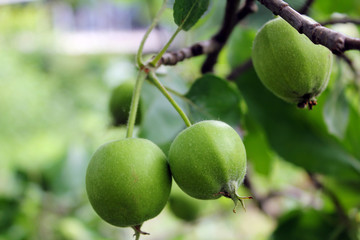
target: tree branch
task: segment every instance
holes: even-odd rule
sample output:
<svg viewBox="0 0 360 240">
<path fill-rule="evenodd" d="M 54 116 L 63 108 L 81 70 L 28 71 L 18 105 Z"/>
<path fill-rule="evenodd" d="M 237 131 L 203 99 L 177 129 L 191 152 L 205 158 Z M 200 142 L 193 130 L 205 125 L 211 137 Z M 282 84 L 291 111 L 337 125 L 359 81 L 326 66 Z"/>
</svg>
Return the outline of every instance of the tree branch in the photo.
<svg viewBox="0 0 360 240">
<path fill-rule="evenodd" d="M 163 65 L 176 65 L 177 63 L 186 59 L 201 55 L 208 55 L 208 56 L 203 65 L 202 71 L 203 73 L 212 71 L 213 67 L 216 63 L 218 55 L 226 43 L 230 35 L 237 23 L 238 23 L 249 14 L 257 11 L 257 5 L 255 4 L 255 0 L 247 0 L 241 9 L 236 13 L 240 0 L 228 0 L 227 2 L 226 11 L 222 27 L 220 29 L 210 40 L 199 42 L 189 47 L 184 48 L 174 52 L 169 52 L 165 53 L 158 63 L 158 66 Z"/>
<path fill-rule="evenodd" d="M 320 22 L 318 23 L 324 26 L 325 25 L 341 24 L 350 23 L 356 24 L 360 25 L 360 19 L 353 19 L 346 17 L 342 18 L 332 19 L 326 21 Z"/>
<path fill-rule="evenodd" d="M 234 69 L 232 71 L 227 77 L 228 80 L 232 81 L 234 80 L 243 73 L 249 69 L 253 66 L 252 61 L 250 58 L 249 60 L 248 60 Z"/>
<path fill-rule="evenodd" d="M 244 6 L 237 12 L 236 17 L 236 21 L 235 25 L 239 23 L 242 20 L 248 15 L 252 13 L 257 12 L 258 8 L 256 4 L 255 5 L 255 0 L 246 0 Z"/>
<path fill-rule="evenodd" d="M 360 39 L 348 37 L 342 34 L 335 31 L 322 26 L 318 23 L 303 16 L 292 8 L 285 2 L 281 0 L 257 0 L 262 4 L 270 10 L 276 15 L 280 16 L 290 24 L 300 33 L 304 33 L 312 42 L 316 44 L 320 44 L 330 49 L 333 53 L 338 55 L 348 50 L 355 49 L 360 51 Z"/>
<path fill-rule="evenodd" d="M 213 71 L 213 68 L 217 61 L 219 53 L 223 49 L 233 30 L 236 25 L 249 14 L 257 11 L 257 5 L 255 4 L 255 0 L 246 0 L 245 3 L 240 10 L 236 12 L 237 8 L 234 3 L 228 3 L 232 2 L 229 0 L 226 8 L 226 12 L 222 27 L 217 34 L 214 35 L 212 39 L 217 43 L 217 47 L 214 52 L 208 54 L 207 58 L 204 63 L 201 70 L 202 73 L 211 72 Z M 238 0 L 236 6 L 238 6 L 239 2 Z"/>
<path fill-rule="evenodd" d="M 184 48 L 176 51 L 174 52 L 168 52 L 164 54 L 158 63 L 158 66 L 163 65 L 176 65 L 177 63 L 189 58 L 197 56 L 204 54 L 208 54 L 213 52 L 218 48 L 217 44 L 218 43 L 211 39 L 209 40 L 203 41 L 195 44 L 189 47 Z"/>
<path fill-rule="evenodd" d="M 346 223 L 347 226 L 350 221 L 349 218 L 346 213 L 346 212 L 337 196 L 336 195 L 333 191 L 322 184 L 316 176 L 312 173 L 308 172 L 308 174 L 315 188 L 319 189 L 320 190 L 326 195 L 327 195 L 334 205 L 337 213 L 343 222 Z"/>
<path fill-rule="evenodd" d="M 218 44 L 214 44 L 218 47 L 211 53 L 209 53 L 201 69 L 201 73 L 212 72 L 213 70 L 213 66 L 216 64 L 218 56 L 221 50 L 227 41 L 235 25 L 235 15 L 239 5 L 240 1 L 241 0 L 227 0 L 225 14 L 222 26 L 218 32 L 218 33 L 213 36 L 212 40 Z"/>
<path fill-rule="evenodd" d="M 338 56 L 345 61 L 356 76 L 358 75 L 357 71 L 353 62 L 349 57 L 344 54 L 342 54 Z"/>
</svg>

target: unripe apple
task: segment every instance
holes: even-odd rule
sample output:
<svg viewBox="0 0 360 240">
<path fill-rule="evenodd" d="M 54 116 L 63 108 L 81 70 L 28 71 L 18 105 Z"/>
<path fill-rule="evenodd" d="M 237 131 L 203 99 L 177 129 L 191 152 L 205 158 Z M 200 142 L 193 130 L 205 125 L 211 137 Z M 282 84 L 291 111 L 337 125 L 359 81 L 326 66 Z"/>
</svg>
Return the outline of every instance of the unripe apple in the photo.
<svg viewBox="0 0 360 240">
<path fill-rule="evenodd" d="M 138 226 L 147 220 L 153 218 L 159 214 L 167 203 L 171 187 L 171 175 L 165 155 L 155 144 L 148 140 L 137 138 L 129 138 L 107 143 L 100 147 L 93 155 L 87 169 L 86 178 L 86 188 L 88 197 L 92 206 L 98 215 L 107 222 L 113 225 L 121 227 Z"/>
<path fill-rule="evenodd" d="M 279 17 L 266 23 L 259 31 L 254 39 L 252 55 L 252 60 L 257 74 L 264 86 L 280 98 L 291 103 L 295 103 L 300 107 L 305 107 L 306 105 L 311 109 L 313 105 L 317 105 L 315 97 L 322 93 L 326 87 L 329 79 L 332 65 L 332 54 L 326 47 L 312 43 L 304 34 L 301 34 L 282 18 Z"/>
<path fill-rule="evenodd" d="M 127 123 L 129 117 L 129 113 L 132 99 L 133 92 L 135 85 L 135 81 L 127 81 L 122 83 L 116 87 L 112 90 L 109 102 L 109 108 L 111 115 L 113 119 L 113 123 L 115 126 L 122 125 Z M 136 120 L 136 124 L 139 124 L 141 120 L 141 106 L 141 99 L 140 99 Z"/>
<path fill-rule="evenodd" d="M 184 221 L 188 222 L 192 222 L 198 219 L 201 213 L 201 211 L 204 205 L 203 201 L 196 199 L 191 197 L 185 193 L 175 184 L 173 184 L 171 192 L 168 203 L 169 207 L 169 208 L 174 215 L 178 218 Z"/>
<path fill-rule="evenodd" d="M 238 196 L 237 190 L 244 179 L 246 171 L 246 154 L 244 145 L 239 135 L 232 127 L 221 121 L 209 120 L 197 123 L 182 131 L 175 139 L 171 145 L 169 153 L 169 165 L 175 181 L 182 190 L 189 195 L 195 198 L 202 199 L 215 199 L 224 196 L 232 199 L 236 205 L 239 200 L 243 205 L 242 198 Z"/>
</svg>

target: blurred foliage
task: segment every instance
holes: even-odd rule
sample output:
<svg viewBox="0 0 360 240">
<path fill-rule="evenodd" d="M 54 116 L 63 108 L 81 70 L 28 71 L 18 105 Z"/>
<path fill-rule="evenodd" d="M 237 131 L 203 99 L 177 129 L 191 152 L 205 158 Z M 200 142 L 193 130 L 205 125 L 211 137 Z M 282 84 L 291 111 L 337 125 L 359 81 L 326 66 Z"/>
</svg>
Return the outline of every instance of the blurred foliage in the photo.
<svg viewBox="0 0 360 240">
<path fill-rule="evenodd" d="M 174 67 L 161 68 L 161 82 L 176 93 L 174 97 L 194 121 L 206 119 L 221 119 L 233 125 L 244 139 L 249 161 L 249 179 L 259 195 L 266 200 L 261 210 L 256 204 L 257 200 L 247 201 L 247 213 L 238 209 L 238 214 L 232 214 L 232 202 L 222 199 L 200 203 L 201 213 L 196 220 L 190 224 L 178 218 L 167 208 L 156 218 L 145 223 L 143 229 L 152 233 L 143 239 L 291 239 L 360 239 L 360 98 L 358 81 L 347 64 L 340 60 L 335 60 L 329 86 L 319 99 L 319 105 L 312 111 L 301 110 L 276 98 L 262 86 L 253 69 L 248 69 L 232 83 L 225 80 L 226 76 L 233 68 L 248 61 L 254 36 L 259 27 L 273 16 L 269 11 L 259 4 L 259 11 L 245 19 L 235 30 L 228 45 L 221 54 L 214 75 L 201 76 L 200 69 L 204 57 L 193 58 Z M 86 197 L 84 182 L 87 163 L 97 147 L 108 141 L 125 137 L 126 127 L 112 128 L 108 104 L 112 87 L 135 76 L 134 56 L 117 54 L 68 55 L 58 49 L 51 7 L 52 1 L 23 4 L 2 5 L 0 13 L 0 240 L 44 239 L 48 240 L 115 239 L 132 239 L 133 230 L 113 227 L 102 221 L 91 208 Z M 138 136 L 150 139 L 167 152 L 172 140 L 185 126 L 182 120 L 160 92 L 149 83 L 145 83 L 142 92 L 142 123 L 136 129 Z M 209 38 L 221 23 L 225 1 L 212 0 L 205 16 L 189 31 L 183 35 L 184 45 Z M 356 0 L 315 0 L 308 14 L 316 20 L 328 20 L 335 12 L 355 17 L 360 16 L 360 2 Z M 162 0 L 114 0 L 114 6 L 133 6 L 138 20 L 148 27 Z M 161 20 L 161 28 L 176 29 L 171 13 L 173 1 L 169 1 L 165 15 Z M 334 29 L 359 37 L 358 26 L 334 25 Z M 69 1 L 73 10 L 100 3 L 96 1 Z M 347 52 L 356 67 L 360 69 L 360 55 L 358 51 Z M 316 187 L 307 174 L 317 175 L 323 184 L 323 189 Z M 288 3 L 298 10 L 305 0 L 293 0 Z M 249 191 L 241 186 L 239 194 L 250 195 Z M 347 216 L 345 222 L 341 213 Z"/>
</svg>

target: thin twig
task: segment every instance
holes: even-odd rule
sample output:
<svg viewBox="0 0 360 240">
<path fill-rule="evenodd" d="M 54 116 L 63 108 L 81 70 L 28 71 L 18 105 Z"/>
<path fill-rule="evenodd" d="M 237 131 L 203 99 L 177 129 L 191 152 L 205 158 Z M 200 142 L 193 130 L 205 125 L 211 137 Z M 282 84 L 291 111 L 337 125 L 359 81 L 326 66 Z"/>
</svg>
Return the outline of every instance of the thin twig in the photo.
<svg viewBox="0 0 360 240">
<path fill-rule="evenodd" d="M 299 8 L 298 12 L 301 14 L 305 14 L 305 15 L 307 14 L 309 10 L 311 5 L 313 4 L 314 0 L 307 0 L 304 4 L 300 10 Z"/>
<path fill-rule="evenodd" d="M 358 75 L 357 69 L 356 69 L 354 64 L 352 60 L 346 55 L 345 54 L 342 54 L 338 56 L 345 61 L 356 76 Z"/>
<path fill-rule="evenodd" d="M 360 51 L 360 39 L 348 37 L 342 34 L 335 31 L 322 26 L 318 23 L 302 15 L 292 8 L 285 2 L 281 0 L 257 0 L 262 4 L 270 10 L 276 15 L 280 16 L 290 24 L 300 33 L 304 33 L 312 42 L 316 44 L 320 44 L 330 49 L 333 53 L 338 55 L 348 50 L 355 49 Z"/>
<path fill-rule="evenodd" d="M 231 0 L 227 1 L 226 11 L 222 27 L 218 32 L 218 33 L 213 36 L 212 40 L 217 43 L 215 51 L 209 54 L 208 55 L 201 69 L 201 73 L 212 72 L 213 68 L 217 61 L 219 53 L 223 49 L 233 30 L 237 23 L 238 23 L 243 19 L 249 14 L 257 11 L 257 7 L 254 0 L 246 0 L 245 3 L 237 13 L 236 11 L 240 1 Z"/>
<path fill-rule="evenodd" d="M 342 18 L 334 19 L 331 19 L 326 21 L 320 22 L 318 23 L 324 26 L 325 25 L 341 24 L 350 23 L 356 24 L 360 25 L 360 19 L 354 19 L 346 17 Z"/>
<path fill-rule="evenodd" d="M 311 180 L 315 187 L 316 188 L 322 191 L 324 194 L 328 196 L 333 203 L 337 212 L 343 223 L 344 223 L 347 225 L 350 221 L 349 217 L 347 215 L 345 210 L 341 204 L 340 201 L 335 193 L 328 188 L 323 184 L 321 182 L 316 176 L 315 174 L 307 172 Z"/>
<path fill-rule="evenodd" d="M 255 203 L 259 209 L 265 213 L 266 213 L 265 206 L 264 208 L 265 202 L 265 198 L 261 196 L 260 195 L 253 186 L 252 182 L 248 175 L 247 174 L 244 180 L 244 183 L 243 183 L 246 188 L 250 191 L 250 193 L 253 197 Z"/>
<path fill-rule="evenodd" d="M 176 65 L 177 63 L 189 58 L 209 53 L 214 52 L 217 47 L 217 45 L 215 41 L 211 40 L 207 40 L 195 44 L 189 47 L 184 48 L 177 51 L 172 52 L 168 52 L 164 54 L 158 63 L 157 66 L 162 65 Z"/>
<path fill-rule="evenodd" d="M 237 10 L 240 0 L 228 0 L 226 8 L 226 12 L 222 27 L 220 29 L 210 40 L 208 40 L 196 43 L 193 45 L 173 52 L 169 52 L 165 53 L 156 66 L 165 65 L 176 65 L 177 63 L 186 59 L 201 55 L 208 55 L 208 56 L 203 65 L 202 70 L 203 73 L 212 71 L 213 67 L 216 63 L 219 54 L 222 49 L 226 43 L 231 33 L 236 25 L 249 14 L 257 11 L 257 5 L 255 4 L 255 0 L 246 0 L 243 6 L 242 6 L 238 12 Z"/>
<path fill-rule="evenodd" d="M 212 41 L 215 42 L 216 47 L 214 51 L 208 54 L 206 59 L 202 66 L 201 71 L 202 73 L 211 72 L 213 71 L 213 66 L 216 64 L 219 53 L 223 47 L 231 33 L 236 19 L 235 20 L 235 15 L 237 10 L 240 3 L 240 0 L 227 0 L 225 14 L 222 26 L 218 32 L 219 33 L 215 34 L 212 38 Z"/>
<path fill-rule="evenodd" d="M 248 60 L 234 69 L 232 71 L 227 77 L 227 79 L 231 81 L 234 80 L 243 73 L 249 69 L 253 66 L 252 61 L 250 58 L 249 60 Z"/>
<path fill-rule="evenodd" d="M 355 66 L 354 62 L 346 55 L 344 54 L 340 55 L 339 54 L 339 58 L 343 59 L 347 64 L 353 73 L 354 75 L 354 79 L 355 85 L 359 90 L 360 88 L 360 73 Z"/>
<path fill-rule="evenodd" d="M 252 13 L 254 13 L 258 11 L 258 7 L 255 2 L 255 0 L 246 0 L 245 3 L 241 9 L 237 12 L 236 17 L 236 23 L 234 24 L 237 24 L 242 20 L 248 15 Z"/>
</svg>

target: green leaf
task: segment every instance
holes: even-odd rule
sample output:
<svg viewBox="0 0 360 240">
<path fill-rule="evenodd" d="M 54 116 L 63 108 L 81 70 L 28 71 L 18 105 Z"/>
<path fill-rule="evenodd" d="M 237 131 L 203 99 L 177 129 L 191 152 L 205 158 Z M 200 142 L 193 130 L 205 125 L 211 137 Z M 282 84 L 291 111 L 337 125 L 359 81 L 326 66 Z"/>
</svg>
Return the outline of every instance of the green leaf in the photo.
<svg viewBox="0 0 360 240">
<path fill-rule="evenodd" d="M 356 92 L 357 96 L 350 96 L 355 100 L 353 104 L 350 104 L 349 121 L 346 133 L 344 138 L 342 142 L 346 149 L 350 152 L 355 156 L 360 159 L 360 147 L 359 149 L 360 143 L 360 95 Z"/>
<path fill-rule="evenodd" d="M 264 132 L 262 128 L 256 122 L 256 120 L 252 119 L 248 116 L 247 116 L 245 124 L 246 126 L 246 134 L 244 138 L 244 143 L 246 150 L 247 158 L 252 164 L 256 172 L 260 173 L 266 176 L 270 175 L 272 168 L 273 162 L 275 155 L 271 149 Z"/>
<path fill-rule="evenodd" d="M 348 125 L 349 119 L 349 104 L 346 98 L 344 90 L 344 84 L 338 79 L 335 85 L 329 95 L 324 107 L 324 111 L 323 112 L 325 121 L 327 125 L 329 132 L 334 135 L 340 139 L 343 139 Z"/>
<path fill-rule="evenodd" d="M 186 31 L 190 29 L 201 17 L 208 8 L 209 4 L 209 0 L 175 0 L 174 7 L 173 5 L 174 15 L 174 20 L 176 24 L 184 30 Z"/>
<path fill-rule="evenodd" d="M 241 98 L 238 91 L 235 86 L 224 80 L 216 76 L 210 74 L 206 74 L 195 81 L 188 92 L 185 96 L 190 100 L 190 117 L 194 123 L 203 120 L 214 119 L 223 121 L 234 127 L 238 126 L 241 117 L 240 104 Z"/>
<path fill-rule="evenodd" d="M 273 234 L 270 239 L 275 240 L 307 240 L 330 239 L 339 239 L 346 240 L 350 239 L 346 231 L 346 227 L 344 223 L 339 222 L 338 216 L 334 213 L 329 213 L 311 209 L 299 209 L 287 213 L 279 219 L 279 223 Z"/>
<path fill-rule="evenodd" d="M 144 108 L 145 110 L 143 115 L 146 120 L 141 123 L 139 134 L 139 137 L 148 139 L 152 141 L 156 144 L 165 152 L 167 152 L 171 142 L 174 138 L 185 126 L 184 122 L 176 111 L 168 101 L 161 93 L 158 89 L 149 83 L 145 82 L 143 87 L 142 94 L 142 98 L 145 105 Z M 181 100 L 174 96 L 174 98 L 183 110 L 184 108 L 184 104 Z"/>
<path fill-rule="evenodd" d="M 311 8 L 311 12 L 317 13 L 316 14 L 316 16 L 325 19 L 330 17 L 334 12 L 343 13 L 354 16 L 358 16 L 359 12 L 360 4 L 360 2 L 356 0 L 342 0 L 340 4 L 335 4 L 336 1 L 314 1 L 314 3 Z"/>
<path fill-rule="evenodd" d="M 339 180 L 350 180 L 359 181 L 360 171 L 360 160 L 346 151 L 329 133 L 318 132 L 318 129 L 311 122 L 307 121 L 305 109 L 297 109 L 296 105 L 286 103 L 275 96 L 262 85 L 254 70 L 250 69 L 237 80 L 239 88 L 247 104 L 249 114 L 257 120 L 263 126 L 268 140 L 271 146 L 280 156 L 286 160 L 304 168 L 308 171 L 322 173 L 336 178 Z M 309 114 L 313 114 L 318 111 L 315 107 Z M 320 97 L 319 102 L 322 102 Z"/>
<path fill-rule="evenodd" d="M 252 46 L 256 33 L 256 30 L 252 29 L 246 29 L 238 27 L 236 28 L 235 28 L 229 40 L 227 55 L 228 60 L 231 67 L 234 68 L 248 60 L 251 56 Z"/>
</svg>

